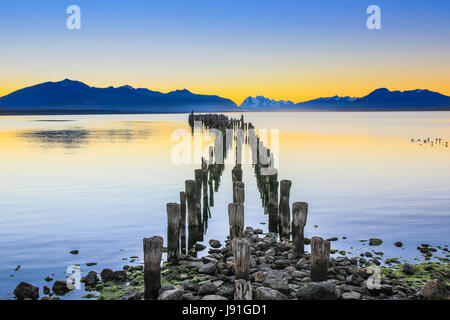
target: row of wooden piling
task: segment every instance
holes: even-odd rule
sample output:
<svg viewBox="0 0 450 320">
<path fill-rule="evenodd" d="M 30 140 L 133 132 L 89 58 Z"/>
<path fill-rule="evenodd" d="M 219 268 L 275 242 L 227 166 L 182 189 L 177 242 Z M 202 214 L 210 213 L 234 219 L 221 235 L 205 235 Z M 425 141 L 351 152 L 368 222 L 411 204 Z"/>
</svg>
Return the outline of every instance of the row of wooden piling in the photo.
<svg viewBox="0 0 450 320">
<path fill-rule="evenodd" d="M 256 142 L 257 147 L 252 149 L 252 155 L 258 187 L 260 191 L 265 211 L 269 216 L 269 232 L 278 232 L 282 240 L 290 240 L 291 232 L 294 247 L 293 252 L 298 258 L 304 254 L 304 228 L 307 222 L 308 206 L 307 202 L 293 202 L 291 219 L 290 198 L 291 180 L 282 180 L 279 184 L 277 178 L 277 171 L 273 166 L 273 156 L 256 135 L 252 123 L 244 123 L 243 116 L 238 121 L 219 114 L 197 115 L 190 113 L 189 118 L 189 123 L 192 127 L 197 120 L 206 128 L 240 128 L 246 131 L 245 139 L 236 139 L 236 154 L 238 154 L 238 146 L 251 140 Z M 167 238 L 167 262 L 177 264 L 180 253 L 185 253 L 186 243 L 186 220 L 189 233 L 188 250 L 194 246 L 197 241 L 202 241 L 205 224 L 210 213 L 209 206 L 213 206 L 212 176 L 223 173 L 224 166 L 217 167 L 213 160 L 214 148 L 210 148 L 210 157 L 209 162 L 202 158 L 202 164 L 200 169 L 195 170 L 195 180 L 185 180 L 185 191 L 180 192 L 180 203 L 168 203 L 166 208 L 168 221 Z M 233 202 L 228 205 L 229 230 L 229 238 L 234 261 L 235 287 L 235 300 L 252 300 L 252 285 L 249 280 L 250 270 L 251 244 L 244 236 L 244 218 L 245 186 L 242 180 L 242 166 L 238 161 L 232 170 Z M 143 239 L 144 253 L 144 265 L 145 299 L 157 299 L 161 283 L 161 272 L 160 267 L 163 249 L 163 237 L 157 236 Z M 330 243 L 319 237 L 311 237 L 311 281 L 321 281 L 326 280 L 330 253 Z M 260 161 L 263 154 L 270 161 Z M 201 199 L 203 195 L 203 220 L 201 209 Z M 280 186 L 280 198 L 278 203 L 278 186 Z M 261 169 L 265 170 L 270 174 L 262 174 Z M 208 203 L 208 187 L 210 192 L 210 197 Z"/>
</svg>

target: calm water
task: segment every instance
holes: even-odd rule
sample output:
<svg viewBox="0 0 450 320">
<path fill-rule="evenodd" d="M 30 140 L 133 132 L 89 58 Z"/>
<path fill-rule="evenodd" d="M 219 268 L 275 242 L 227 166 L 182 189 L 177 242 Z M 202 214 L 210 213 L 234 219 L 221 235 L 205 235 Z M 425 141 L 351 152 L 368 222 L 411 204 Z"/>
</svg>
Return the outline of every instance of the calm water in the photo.
<svg viewBox="0 0 450 320">
<path fill-rule="evenodd" d="M 171 139 L 174 129 L 188 129 L 186 115 L 104 115 L 98 116 L 34 116 L 0 117 L 0 299 L 10 299 L 15 286 L 23 280 L 43 288 L 46 275 L 64 281 L 67 266 L 80 263 L 83 275 L 92 269 L 99 272 L 105 267 L 120 269 L 135 255 L 142 258 L 142 238 L 157 235 L 166 236 L 166 203 L 177 201 L 186 179 L 193 179 L 198 163 L 175 165 L 171 160 L 172 149 L 178 142 Z M 332 243 L 332 248 L 349 250 L 355 255 L 368 250 L 359 240 L 377 236 L 385 241 L 377 250 L 385 252 L 385 257 L 400 257 L 411 260 L 418 256 L 417 244 L 445 245 L 449 243 L 450 211 L 450 147 L 445 147 L 444 141 L 450 141 L 450 112 L 325 113 L 245 113 L 245 120 L 262 129 L 279 129 L 279 180 L 292 179 L 291 201 L 306 201 L 310 204 L 306 236 L 339 237 L 339 241 Z M 228 232 L 227 203 L 232 202 L 231 165 L 226 165 L 219 190 L 215 196 L 204 244 L 210 239 L 224 240 Z M 264 214 L 252 167 L 248 164 L 243 167 L 246 190 L 245 217 L 247 225 L 267 230 L 267 218 Z M 75 300 L 85 294 L 82 290 L 74 290 L 64 297 Z M 421 143 L 410 140 L 442 138 L 442 144 Z M 396 241 L 404 241 L 404 248 L 398 248 L 392 244 Z M 97 266 L 87 267 L 87 262 L 98 262 Z M 78 255 L 69 254 L 73 249 L 80 250 Z"/>
</svg>

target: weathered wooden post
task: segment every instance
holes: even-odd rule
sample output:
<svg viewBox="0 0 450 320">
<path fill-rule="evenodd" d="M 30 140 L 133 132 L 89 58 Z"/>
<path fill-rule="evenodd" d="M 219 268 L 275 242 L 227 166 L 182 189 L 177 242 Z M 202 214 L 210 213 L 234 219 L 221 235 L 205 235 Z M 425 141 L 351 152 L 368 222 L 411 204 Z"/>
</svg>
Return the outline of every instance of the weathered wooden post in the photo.
<svg viewBox="0 0 450 320">
<path fill-rule="evenodd" d="M 294 253 L 298 256 L 304 253 L 304 228 L 306 224 L 307 219 L 308 207 L 308 203 L 304 202 L 294 202 L 292 206 L 292 232 L 294 247 Z"/>
<path fill-rule="evenodd" d="M 197 199 L 196 182 L 193 180 L 186 180 L 185 185 L 187 201 L 188 217 L 187 216 L 188 228 L 188 250 L 194 247 L 195 244 L 198 240 L 198 236 L 200 232 L 201 227 L 198 220 L 198 216 L 201 215 L 200 209 L 198 206 Z"/>
<path fill-rule="evenodd" d="M 250 268 L 250 263 L 251 249 L 250 242 L 243 238 L 237 238 L 237 237 L 232 240 L 232 246 L 231 246 L 234 259 L 235 276 L 236 280 L 240 279 L 249 280 Z"/>
<path fill-rule="evenodd" d="M 235 285 L 234 300 L 252 300 L 252 289 L 250 281 L 247 281 L 243 279 L 238 279 L 240 280 L 235 280 Z"/>
<path fill-rule="evenodd" d="M 277 179 L 277 175 L 276 175 L 270 179 L 269 180 L 269 193 L 268 197 L 267 210 L 269 218 L 269 232 L 278 232 L 278 213 L 279 209 L 278 204 L 278 191 L 279 183 Z"/>
<path fill-rule="evenodd" d="M 239 181 L 233 181 L 233 202 L 236 203 L 241 203 L 243 204 L 245 200 L 245 186 L 243 182 Z"/>
<path fill-rule="evenodd" d="M 244 207 L 242 203 L 230 203 L 228 206 L 229 221 L 230 233 L 230 240 L 232 240 L 236 237 L 242 237 L 243 235 L 244 221 Z"/>
<path fill-rule="evenodd" d="M 188 226 L 189 228 L 193 226 L 198 226 L 197 211 L 196 185 L 196 182 L 193 180 L 186 180 L 185 183 L 186 196 L 187 200 L 188 218 Z"/>
<path fill-rule="evenodd" d="M 289 240 L 290 236 L 290 208 L 289 204 L 290 190 L 292 183 L 290 180 L 282 180 L 280 183 L 280 196 L 279 211 L 280 231 L 280 236 L 285 239 Z"/>
<path fill-rule="evenodd" d="M 311 259 L 310 257 L 311 265 L 311 281 L 317 282 L 326 280 L 327 278 L 329 258 L 330 258 L 330 242 L 323 239 L 319 237 L 312 237 L 311 242 Z"/>
<path fill-rule="evenodd" d="M 183 192 L 180 192 L 180 228 L 181 248 L 181 252 L 185 254 L 186 252 L 186 193 L 182 191 Z"/>
<path fill-rule="evenodd" d="M 235 165 L 232 170 L 232 181 L 242 181 L 242 170 L 241 165 L 237 164 L 239 165 Z"/>
<path fill-rule="evenodd" d="M 203 174 L 203 170 L 201 169 L 197 169 L 193 172 L 195 173 L 196 191 L 196 198 L 197 204 L 196 202 L 198 216 L 197 217 L 198 221 L 198 225 L 201 225 L 202 220 L 201 213 L 201 202 L 202 190 Z"/>
<path fill-rule="evenodd" d="M 167 234 L 168 244 L 168 250 L 167 261 L 177 263 L 178 259 L 179 250 L 180 232 L 180 224 L 181 220 L 180 211 L 180 205 L 177 203 L 167 203 L 167 210 L 168 226 L 167 230 L 168 236 Z"/>
<path fill-rule="evenodd" d="M 145 286 L 144 291 L 144 299 L 146 300 L 157 299 L 159 294 L 159 290 L 161 286 L 161 277 L 160 266 L 162 257 L 163 247 L 163 237 L 155 236 L 150 238 L 143 238 L 144 262 L 144 282 Z"/>
</svg>

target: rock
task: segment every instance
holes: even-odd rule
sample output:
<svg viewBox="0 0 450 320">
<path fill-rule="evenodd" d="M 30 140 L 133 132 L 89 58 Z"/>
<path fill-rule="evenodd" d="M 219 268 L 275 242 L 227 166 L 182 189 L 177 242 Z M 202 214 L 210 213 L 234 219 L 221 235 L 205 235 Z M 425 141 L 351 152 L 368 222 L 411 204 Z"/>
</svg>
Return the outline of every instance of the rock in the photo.
<svg viewBox="0 0 450 320">
<path fill-rule="evenodd" d="M 298 269 L 301 269 L 307 265 L 307 259 L 303 258 L 302 258 L 296 263 L 295 267 Z"/>
<path fill-rule="evenodd" d="M 389 296 L 393 295 L 393 289 L 391 285 L 386 284 L 382 284 L 381 286 L 373 288 L 368 288 L 368 291 L 373 295 L 380 295 Z"/>
<path fill-rule="evenodd" d="M 266 280 L 267 276 L 267 272 L 259 271 L 255 274 L 255 282 L 262 283 Z"/>
<path fill-rule="evenodd" d="M 275 256 L 276 252 L 277 251 L 273 248 L 269 248 L 271 249 L 266 250 L 265 255 L 268 256 Z"/>
<path fill-rule="evenodd" d="M 28 283 L 24 282 L 20 282 L 16 287 L 14 291 L 14 295 L 15 295 L 17 299 L 21 300 L 26 299 L 31 299 L 35 300 L 39 298 L 39 288 Z"/>
<path fill-rule="evenodd" d="M 349 291 L 351 292 L 346 292 L 342 294 L 341 298 L 345 300 L 359 300 L 361 297 L 361 293 L 355 292 L 357 291 Z"/>
<path fill-rule="evenodd" d="M 295 279 L 302 279 L 309 276 L 308 275 L 306 272 L 300 271 L 296 271 L 292 273 L 291 277 Z"/>
<path fill-rule="evenodd" d="M 288 297 L 276 290 L 266 287 L 258 287 L 254 292 L 254 299 L 257 300 L 288 300 Z"/>
<path fill-rule="evenodd" d="M 159 294 L 161 294 L 166 291 L 174 290 L 175 288 L 175 287 L 171 285 L 164 284 L 160 287 L 159 292 Z M 184 287 L 183 288 L 184 290 Z"/>
<path fill-rule="evenodd" d="M 112 269 L 106 268 L 104 269 L 103 269 L 101 273 L 101 277 L 103 282 L 106 282 L 110 281 L 114 279 L 114 271 Z"/>
<path fill-rule="evenodd" d="M 45 286 L 43 288 L 44 295 L 45 293 L 47 295 L 51 293 L 49 292 L 51 292 L 49 287 Z"/>
<path fill-rule="evenodd" d="M 264 282 L 264 286 L 268 287 L 275 290 L 279 291 L 285 294 L 289 294 L 290 290 L 290 288 L 287 279 L 283 278 L 273 277 L 268 277 Z"/>
<path fill-rule="evenodd" d="M 295 267 L 293 266 L 287 266 L 284 270 L 287 274 L 291 275 L 295 272 L 297 271 Z"/>
<path fill-rule="evenodd" d="M 220 241 L 218 240 L 211 239 L 209 242 L 209 245 L 213 248 L 220 248 L 222 245 Z"/>
<path fill-rule="evenodd" d="M 354 274 L 346 278 L 345 282 L 350 285 L 357 286 L 361 286 L 364 281 L 364 279 L 358 275 L 356 274 Z"/>
<path fill-rule="evenodd" d="M 158 296 L 158 300 L 182 300 L 183 298 L 184 291 L 180 289 L 174 289 L 172 290 L 168 290 L 163 292 Z"/>
<path fill-rule="evenodd" d="M 134 292 L 127 295 L 125 297 L 126 300 L 141 300 L 142 298 L 143 292 L 141 291 L 136 291 L 138 292 Z"/>
<path fill-rule="evenodd" d="M 84 281 L 85 285 L 92 286 L 90 285 L 95 285 L 99 280 L 97 273 L 95 271 L 91 271 L 85 276 Z"/>
<path fill-rule="evenodd" d="M 394 246 L 401 247 L 403 246 L 403 243 L 399 241 L 400 242 L 395 242 L 394 244 L 396 245 Z"/>
<path fill-rule="evenodd" d="M 363 254 L 367 257 L 372 257 L 372 254 L 370 252 L 366 252 Z"/>
<path fill-rule="evenodd" d="M 194 247 L 195 249 L 195 251 L 202 251 L 207 248 L 206 247 L 206 246 L 202 244 L 198 243 L 196 243 Z"/>
<path fill-rule="evenodd" d="M 185 280 L 180 283 L 183 286 L 185 290 L 196 291 L 198 290 L 198 284 L 194 283 L 189 280 Z"/>
<path fill-rule="evenodd" d="M 210 262 L 210 263 L 205 264 L 198 269 L 198 271 L 199 273 L 212 275 L 215 274 L 216 270 L 216 265 L 214 263 Z"/>
<path fill-rule="evenodd" d="M 228 300 L 228 299 L 222 296 L 218 295 L 207 295 L 205 296 L 204 297 L 200 299 L 203 300 Z"/>
<path fill-rule="evenodd" d="M 198 291 L 200 295 L 206 295 L 213 294 L 217 292 L 217 287 L 212 283 L 210 282 L 208 282 L 201 285 L 200 286 Z"/>
<path fill-rule="evenodd" d="M 225 297 L 230 300 L 233 300 L 234 298 L 234 286 L 228 285 L 226 286 L 222 286 L 218 288 L 217 294 L 221 296 Z"/>
<path fill-rule="evenodd" d="M 425 284 L 421 290 L 419 294 L 419 297 L 424 300 L 448 300 L 450 299 L 448 290 L 445 283 L 440 280 L 436 279 L 432 281 Z"/>
<path fill-rule="evenodd" d="M 369 241 L 369 245 L 372 246 L 378 246 L 382 244 L 384 242 L 380 239 L 376 238 L 370 238 Z"/>
<path fill-rule="evenodd" d="M 218 263 L 218 259 L 212 258 L 214 257 L 206 256 L 204 257 L 202 257 L 202 261 L 204 264 L 211 263 L 217 264 Z"/>
<path fill-rule="evenodd" d="M 126 271 L 120 270 L 118 271 L 114 271 L 114 280 L 119 281 L 126 281 L 128 279 Z"/>
<path fill-rule="evenodd" d="M 85 264 L 88 266 L 93 266 L 98 264 L 95 262 L 89 262 Z"/>
<path fill-rule="evenodd" d="M 263 230 L 261 229 L 254 229 L 253 233 L 256 234 L 262 234 L 263 232 Z"/>
<path fill-rule="evenodd" d="M 415 272 L 414 268 L 410 265 L 410 264 L 406 263 L 403 265 L 403 269 L 402 269 L 404 273 L 409 275 L 413 275 Z"/>
<path fill-rule="evenodd" d="M 53 278 L 52 278 L 48 276 L 45 278 L 46 283 L 47 282 L 49 282 L 53 281 Z"/>
<path fill-rule="evenodd" d="M 326 239 L 326 241 L 330 241 L 330 242 L 334 241 L 338 241 L 338 237 L 334 237 Z"/>
<path fill-rule="evenodd" d="M 328 282 L 320 282 L 316 283 L 312 283 L 298 290 L 296 295 L 299 300 L 335 300 L 340 297 L 340 293 L 335 284 Z"/>
<path fill-rule="evenodd" d="M 56 280 L 58 281 L 55 281 L 52 287 L 52 291 L 56 294 L 59 295 L 63 295 L 72 290 L 68 288 L 67 283 L 66 281 Z"/>
<path fill-rule="evenodd" d="M 72 254 L 76 255 L 80 252 L 78 250 L 73 250 L 69 252 Z"/>
<path fill-rule="evenodd" d="M 196 300 L 196 297 L 198 296 L 194 296 L 192 293 L 188 292 L 189 293 L 185 293 L 182 295 L 182 299 L 184 300 L 188 300 L 191 301 Z"/>
</svg>

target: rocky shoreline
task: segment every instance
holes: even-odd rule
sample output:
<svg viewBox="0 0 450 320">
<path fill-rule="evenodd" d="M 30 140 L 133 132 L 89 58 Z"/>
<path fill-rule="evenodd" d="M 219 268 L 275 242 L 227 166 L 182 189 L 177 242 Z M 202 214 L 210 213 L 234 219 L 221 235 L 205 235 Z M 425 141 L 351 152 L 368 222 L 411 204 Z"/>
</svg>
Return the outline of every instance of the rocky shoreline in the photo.
<svg viewBox="0 0 450 320">
<path fill-rule="evenodd" d="M 337 257 L 330 257 L 327 281 L 311 282 L 310 275 L 310 253 L 295 257 L 293 253 L 293 244 L 289 241 L 278 241 L 278 235 L 274 233 L 263 234 L 262 230 L 247 227 L 244 232 L 244 237 L 251 243 L 250 278 L 253 300 L 416 300 L 420 299 L 431 300 L 450 300 L 450 266 L 447 257 L 440 258 L 441 261 L 427 261 L 416 264 L 401 263 L 397 258 L 382 259 L 382 252 L 366 253 L 356 257 L 351 257 L 341 254 Z M 180 255 L 177 264 L 164 262 L 161 271 L 161 287 L 158 300 L 233 300 L 235 288 L 234 265 L 229 239 L 224 246 L 217 240 L 210 240 L 208 255 L 197 258 L 197 251 L 207 249 L 200 243 L 186 255 Z M 127 265 L 121 270 L 104 269 L 99 276 L 94 270 L 81 279 L 89 293 L 82 298 L 104 300 L 142 300 L 144 291 L 144 279 L 143 264 L 133 266 Z M 40 300 L 54 300 L 68 292 L 66 281 L 55 281 L 52 288 L 44 287 L 44 295 Z M 16 287 L 15 294 L 17 299 L 39 299 L 39 288 L 23 282 Z M 380 269 L 379 286 L 368 285 L 374 275 L 373 266 L 380 265 L 380 260 L 384 262 Z M 427 260 L 437 249 L 425 244 L 417 248 Z M 442 252 L 448 253 L 447 247 L 438 247 Z"/>
</svg>

